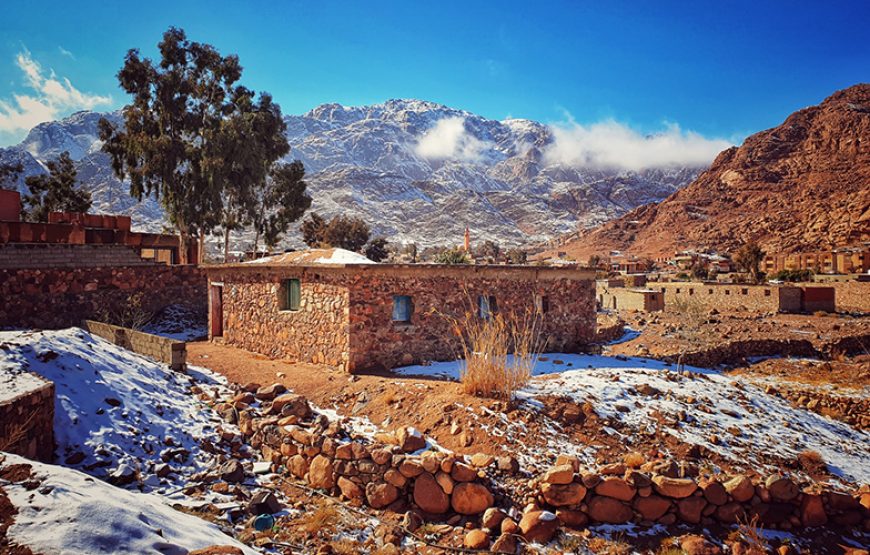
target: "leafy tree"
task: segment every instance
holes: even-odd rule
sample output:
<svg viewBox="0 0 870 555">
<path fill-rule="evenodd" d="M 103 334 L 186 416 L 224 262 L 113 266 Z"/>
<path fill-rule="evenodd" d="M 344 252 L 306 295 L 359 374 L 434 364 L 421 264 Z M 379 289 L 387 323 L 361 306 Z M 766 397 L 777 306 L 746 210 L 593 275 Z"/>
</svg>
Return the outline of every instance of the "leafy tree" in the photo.
<svg viewBox="0 0 870 555">
<path fill-rule="evenodd" d="M 733 260 L 737 266 L 741 268 L 746 272 L 753 276 L 754 279 L 758 280 L 760 276 L 759 267 L 760 262 L 764 259 L 765 253 L 755 241 L 749 241 L 741 246 L 734 254 Z"/>
<path fill-rule="evenodd" d="M 699 260 L 692 265 L 691 269 L 691 273 L 692 277 L 698 280 L 703 280 L 707 278 L 708 272 L 706 266 Z"/>
<path fill-rule="evenodd" d="M 500 246 L 496 243 L 490 240 L 485 240 L 478 249 L 478 256 L 487 259 L 493 260 L 493 261 L 497 260 L 501 251 Z"/>
<path fill-rule="evenodd" d="M 48 213 L 56 211 L 79 212 L 87 212 L 92 204 L 90 192 L 76 187 L 77 172 L 68 152 L 63 152 L 58 158 L 47 163 L 48 174 L 28 176 L 25 181 L 30 194 L 24 196 L 24 204 L 28 207 L 26 211 L 30 220 L 44 222 L 48 221 Z"/>
<path fill-rule="evenodd" d="M 187 261 L 187 247 L 190 237 L 201 237 L 219 223 L 226 175 L 221 136 L 224 120 L 236 111 L 237 100 L 250 92 L 236 87 L 242 68 L 236 55 L 221 56 L 213 46 L 188 40 L 183 30 L 171 27 L 158 45 L 161 59 L 156 63 L 142 57 L 137 49 L 129 50 L 118 76 L 119 84 L 134 100 L 123 109 L 124 129 L 118 129 L 105 119 L 100 120 L 100 134 L 104 151 L 110 155 L 114 172 L 121 179 L 129 179 L 131 195 L 139 200 L 152 194 L 159 199 L 180 238 L 182 263 Z"/>
<path fill-rule="evenodd" d="M 299 228 L 303 236 L 303 240 L 309 247 L 316 248 L 321 247 L 324 238 L 325 230 L 327 223 L 324 218 L 314 211 L 303 222 Z"/>
<path fill-rule="evenodd" d="M 381 262 L 387 259 L 389 255 L 387 248 L 388 241 L 382 237 L 376 237 L 369 242 L 364 249 L 364 253 L 366 257 L 375 262 Z"/>
<path fill-rule="evenodd" d="M 23 165 L 19 162 L 12 163 L 0 164 L 0 189 L 4 188 L 6 183 L 12 184 L 23 171 Z"/>
<path fill-rule="evenodd" d="M 302 162 L 297 160 L 289 164 L 274 165 L 266 179 L 260 185 L 256 185 L 253 190 L 254 201 L 253 210 L 250 216 L 255 232 L 254 250 L 256 251 L 261 235 L 268 247 L 275 247 L 291 223 L 299 219 L 311 205 L 312 200 L 306 191 L 307 185 L 303 179 L 305 174 Z"/>
<path fill-rule="evenodd" d="M 340 248 L 360 253 L 369 240 L 371 234 L 368 224 L 362 219 L 358 217 L 340 215 L 334 217 L 327 222 L 316 213 L 312 213 L 303 223 L 301 227 L 303 239 L 309 247 L 322 248 Z"/>
<path fill-rule="evenodd" d="M 416 263 L 418 259 L 418 248 L 416 243 L 410 243 L 406 246 L 405 251 L 411 259 L 411 263 Z"/>
<path fill-rule="evenodd" d="M 511 249 L 506 252 L 506 255 L 510 263 L 516 265 L 522 265 L 527 263 L 527 255 L 526 251 L 516 248 L 518 249 Z"/>
<path fill-rule="evenodd" d="M 458 264 L 468 264 L 470 261 L 464 249 L 460 248 L 450 248 L 442 251 L 435 256 L 434 262 L 440 264 L 449 264 L 453 265 Z"/>
<path fill-rule="evenodd" d="M 597 268 L 601 262 L 601 257 L 598 255 L 591 255 L 588 260 L 588 266 L 592 268 Z"/>
<path fill-rule="evenodd" d="M 802 282 L 811 281 L 813 278 L 814 272 L 809 269 L 794 270 L 784 269 L 774 274 L 769 279 L 787 282 Z"/>
</svg>

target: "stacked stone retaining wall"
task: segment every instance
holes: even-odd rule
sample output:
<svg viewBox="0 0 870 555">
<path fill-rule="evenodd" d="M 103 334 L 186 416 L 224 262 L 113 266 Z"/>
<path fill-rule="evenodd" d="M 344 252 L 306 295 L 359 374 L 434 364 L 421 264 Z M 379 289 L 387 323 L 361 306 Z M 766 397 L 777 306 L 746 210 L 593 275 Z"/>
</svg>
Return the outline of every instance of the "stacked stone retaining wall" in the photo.
<svg viewBox="0 0 870 555">
<path fill-rule="evenodd" d="M 186 343 L 184 342 L 123 327 L 90 320 L 86 320 L 81 324 L 84 329 L 130 351 L 167 364 L 174 370 L 184 370 L 186 362 Z"/>
<path fill-rule="evenodd" d="M 54 429 L 53 425 L 55 396 L 55 388 L 53 383 L 40 379 L 43 384 L 23 392 L 19 395 L 0 401 L 0 450 L 18 454 L 25 457 L 46 462 L 52 462 L 54 450 Z"/>
</svg>

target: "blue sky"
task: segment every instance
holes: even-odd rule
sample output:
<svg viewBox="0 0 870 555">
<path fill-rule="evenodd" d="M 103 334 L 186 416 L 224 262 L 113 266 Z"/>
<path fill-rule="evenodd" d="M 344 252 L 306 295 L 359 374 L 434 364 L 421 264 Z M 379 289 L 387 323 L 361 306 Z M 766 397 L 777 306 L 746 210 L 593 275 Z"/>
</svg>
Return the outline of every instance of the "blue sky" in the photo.
<svg viewBox="0 0 870 555">
<path fill-rule="evenodd" d="M 170 24 L 184 28 L 192 39 L 211 43 L 224 53 L 238 53 L 245 69 L 243 84 L 271 92 L 287 113 L 301 113 L 321 103 L 363 104 L 408 97 L 435 101 L 493 118 L 523 117 L 551 123 L 573 120 L 586 125 L 611 119 L 641 133 L 653 133 L 674 125 L 707 137 L 738 141 L 750 133 L 779 124 L 792 111 L 818 102 L 837 89 L 870 80 L 870 1 L 641 2 L 450 2 L 183 2 L 42 2 L 6 1 L 0 21 L 0 145 L 15 143 L 25 135 L 24 124 L 84 108 L 107 109 L 122 106 L 127 99 L 114 78 L 127 49 L 135 47 L 152 56 L 161 34 Z"/>
</svg>

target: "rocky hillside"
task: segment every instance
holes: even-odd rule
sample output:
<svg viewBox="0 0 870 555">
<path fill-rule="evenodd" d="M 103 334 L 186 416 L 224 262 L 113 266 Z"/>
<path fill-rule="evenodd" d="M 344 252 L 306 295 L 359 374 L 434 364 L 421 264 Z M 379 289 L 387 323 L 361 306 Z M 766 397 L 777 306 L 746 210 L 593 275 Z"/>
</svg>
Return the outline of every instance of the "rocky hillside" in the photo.
<svg viewBox="0 0 870 555">
<path fill-rule="evenodd" d="M 701 167 L 675 167 L 629 171 L 574 168 L 550 160 L 546 150 L 555 142 L 551 128 L 534 121 L 515 119 L 496 121 L 434 103 L 415 100 L 391 100 L 379 105 L 347 107 L 336 104 L 322 105 L 303 115 L 286 117 L 292 150 L 288 158 L 303 160 L 314 200 L 313 209 L 328 215 L 349 213 L 361 216 L 373 224 L 376 232 L 396 241 L 415 241 L 423 246 L 460 242 L 466 225 L 470 226 L 476 240 L 492 239 L 504 244 L 533 243 L 599 224 L 643 204 L 661 200 L 696 177 Z M 113 177 L 106 156 L 100 152 L 96 125 L 102 114 L 81 111 L 61 121 L 37 125 L 21 144 L 0 150 L 0 161 L 22 160 L 28 174 L 42 172 L 45 161 L 68 149 L 78 164 L 81 178 L 93 195 L 97 211 L 131 214 L 141 227 L 154 230 L 162 225 L 163 217 L 159 206 L 152 200 L 137 204 L 127 196 L 127 186 Z M 104 114 L 117 121 L 119 113 Z"/>
<path fill-rule="evenodd" d="M 668 255 L 685 248 L 729 251 L 748 240 L 757 240 L 769 252 L 792 252 L 833 247 L 870 240 L 870 84 L 860 84 L 835 93 L 817 106 L 805 108 L 791 115 L 778 127 L 752 135 L 741 146 L 723 150 L 708 170 L 687 187 L 678 191 L 659 204 L 640 207 L 592 231 L 569 237 L 559 249 L 579 258 L 616 250 L 642 255 Z"/>
</svg>

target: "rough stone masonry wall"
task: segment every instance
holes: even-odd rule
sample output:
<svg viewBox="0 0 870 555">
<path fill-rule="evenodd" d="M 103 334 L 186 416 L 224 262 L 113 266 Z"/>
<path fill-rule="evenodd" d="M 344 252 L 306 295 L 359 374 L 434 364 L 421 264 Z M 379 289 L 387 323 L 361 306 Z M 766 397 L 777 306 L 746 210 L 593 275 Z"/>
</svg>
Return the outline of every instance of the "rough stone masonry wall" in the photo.
<svg viewBox="0 0 870 555">
<path fill-rule="evenodd" d="M 165 363 L 175 370 L 183 370 L 186 362 L 186 346 L 185 342 L 143 332 L 123 327 L 90 320 L 85 320 L 82 325 L 87 331 L 135 353 L 143 355 L 157 361 Z"/>
<path fill-rule="evenodd" d="M 545 350 L 560 352 L 575 352 L 593 342 L 596 329 L 594 282 L 590 279 L 577 279 L 533 273 L 501 272 L 494 268 L 476 273 L 470 267 L 453 270 L 439 269 L 435 276 L 416 269 L 406 272 L 368 272 L 355 276 L 350 287 L 350 370 L 354 371 L 375 368 L 390 368 L 432 360 L 453 360 L 461 351 L 459 341 L 447 316 L 459 317 L 469 311 L 476 313 L 479 295 L 496 296 L 498 312 L 522 316 L 535 313 L 535 299 L 539 294 L 547 297 L 548 311 L 543 315 L 541 332 L 547 343 Z M 412 299 L 413 312 L 409 323 L 392 321 L 394 295 L 409 295 Z"/>
<path fill-rule="evenodd" d="M 44 385 L 15 397 L 0 402 L 0 451 L 6 451 L 44 462 L 52 462 L 54 447 L 54 429 L 53 425 L 55 393 L 54 384 L 47 381 Z"/>
<path fill-rule="evenodd" d="M 205 310 L 206 294 L 206 279 L 200 268 L 193 266 L 168 266 L 154 263 L 130 266 L 87 266 L 39 267 L 35 264 L 29 265 L 23 253 L 15 268 L 0 268 L 0 327 L 60 328 L 79 325 L 82 320 L 99 318 L 106 312 L 117 312 L 128 304 L 131 295 L 140 294 L 143 308 L 150 311 L 156 311 L 170 304 L 185 303 Z"/>
<path fill-rule="evenodd" d="M 754 312 L 777 312 L 783 309 L 800 311 L 800 288 L 774 286 L 762 286 L 746 284 L 716 284 L 697 282 L 649 282 L 648 287 L 653 290 L 664 291 L 665 303 L 665 311 L 681 311 L 689 304 L 704 310 L 710 310 L 714 308 L 718 310 L 746 310 Z M 783 301 L 780 300 L 780 295 L 784 295 Z"/>
<path fill-rule="evenodd" d="M 314 273 L 301 268 L 288 268 L 287 270 L 220 274 L 211 274 L 211 282 L 223 282 L 223 339 L 225 343 L 275 358 L 286 358 L 294 361 L 330 365 L 346 371 L 349 358 L 348 345 L 348 292 L 339 275 Z M 282 280 L 297 278 L 301 280 L 301 301 L 299 311 L 281 310 Z"/>
<path fill-rule="evenodd" d="M 870 281 L 861 282 L 855 281 L 849 281 L 847 282 L 839 282 L 825 283 L 825 285 L 833 287 L 836 292 L 836 301 L 838 310 L 847 312 L 870 313 Z"/>
</svg>

